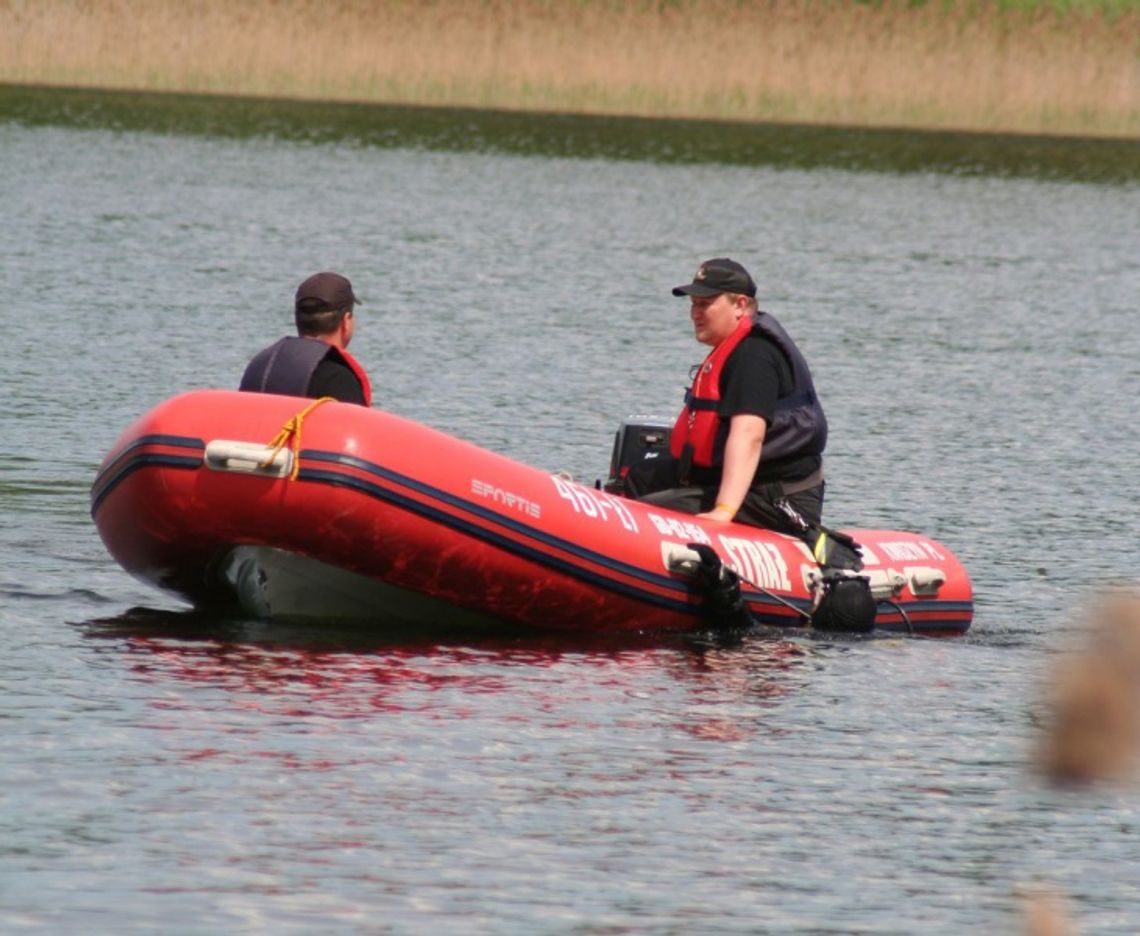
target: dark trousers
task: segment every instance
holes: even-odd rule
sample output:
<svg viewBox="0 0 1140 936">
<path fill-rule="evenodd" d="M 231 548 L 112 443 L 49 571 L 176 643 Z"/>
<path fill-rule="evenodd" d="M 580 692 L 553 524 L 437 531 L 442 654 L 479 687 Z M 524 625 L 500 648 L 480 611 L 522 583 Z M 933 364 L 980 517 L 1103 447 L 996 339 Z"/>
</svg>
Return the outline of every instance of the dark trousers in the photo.
<svg viewBox="0 0 1140 936">
<path fill-rule="evenodd" d="M 786 501 L 808 524 L 820 525 L 826 482 L 821 482 L 816 486 L 790 494 L 783 494 L 778 483 L 750 490 L 733 520 L 737 522 L 775 530 L 793 535 L 802 535 L 805 531 L 777 505 L 780 500 Z M 665 489 L 638 498 L 642 503 L 651 504 L 684 513 L 693 514 L 713 510 L 718 487 L 704 487 L 681 487 Z"/>
</svg>

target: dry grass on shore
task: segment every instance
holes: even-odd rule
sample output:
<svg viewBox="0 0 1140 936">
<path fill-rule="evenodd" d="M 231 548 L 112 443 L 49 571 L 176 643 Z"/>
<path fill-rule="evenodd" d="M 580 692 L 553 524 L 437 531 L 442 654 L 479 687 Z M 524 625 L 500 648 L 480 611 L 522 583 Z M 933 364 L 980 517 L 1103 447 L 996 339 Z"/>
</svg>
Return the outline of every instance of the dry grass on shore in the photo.
<svg viewBox="0 0 1140 936">
<path fill-rule="evenodd" d="M 901 0 L 874 5 L 831 0 L 438 0 L 342 0 L 334 5 L 316 0 L 34 0 L 0 0 L 0 82 L 601 113 L 1140 136 L 1140 6 L 1113 12 L 1002 11 L 986 0 L 909 7 Z"/>
</svg>

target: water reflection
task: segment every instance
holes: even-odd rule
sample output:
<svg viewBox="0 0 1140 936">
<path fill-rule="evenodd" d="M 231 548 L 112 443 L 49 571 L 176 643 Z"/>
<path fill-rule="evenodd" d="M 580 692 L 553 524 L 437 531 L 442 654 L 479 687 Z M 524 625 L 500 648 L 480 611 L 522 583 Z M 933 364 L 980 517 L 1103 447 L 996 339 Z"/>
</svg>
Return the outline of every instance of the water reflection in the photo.
<svg viewBox="0 0 1140 936">
<path fill-rule="evenodd" d="M 157 688 L 155 707 L 179 709 L 191 703 L 172 699 L 160 689 L 163 684 L 184 684 L 227 693 L 245 710 L 292 718 L 359 719 L 382 713 L 417 712 L 430 718 L 467 718 L 473 697 L 500 694 L 513 697 L 511 720 L 558 720 L 569 699 L 592 700 L 608 709 L 617 700 L 645 700 L 645 693 L 659 691 L 663 671 L 671 678 L 664 685 L 684 686 L 688 699 L 676 728 L 704 740 L 737 741 L 749 736 L 757 720 L 755 706 L 775 703 L 798 690 L 804 681 L 803 664 L 817 652 L 813 643 L 766 629 L 744 634 L 534 636 L 507 629 L 472 641 L 470 633 L 440 627 L 416 634 L 350 623 L 320 626 L 223 618 L 197 611 L 176 612 L 136 608 L 122 615 L 91 620 L 78 626 L 88 639 L 107 642 L 107 652 L 134 677 Z M 750 707 L 749 719 L 729 710 L 743 704 Z"/>
<path fill-rule="evenodd" d="M 998 176 L 1124 184 L 1140 181 L 1140 141 L 1130 140 L 831 127 L 502 112 L 449 108 L 424 108 L 331 102 L 298 101 L 0 86 L 0 120 L 35 126 L 52 126 L 235 138 L 270 137 L 291 141 L 470 152 L 493 152 L 554 157 L 600 158 L 686 164 L 708 163 L 813 169 L 830 168 L 898 173 L 934 172 L 965 176 Z"/>
</svg>

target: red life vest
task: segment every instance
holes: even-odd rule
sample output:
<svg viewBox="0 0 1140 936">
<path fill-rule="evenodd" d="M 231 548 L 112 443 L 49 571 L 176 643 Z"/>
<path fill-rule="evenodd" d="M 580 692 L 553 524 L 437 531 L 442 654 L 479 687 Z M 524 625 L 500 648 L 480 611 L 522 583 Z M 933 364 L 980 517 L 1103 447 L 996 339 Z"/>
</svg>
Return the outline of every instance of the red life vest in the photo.
<svg viewBox="0 0 1140 936">
<path fill-rule="evenodd" d="M 364 406 L 370 407 L 372 402 L 372 391 L 370 381 L 365 371 L 362 366 L 346 349 L 338 348 L 337 350 L 347 365 L 359 380 L 362 388 L 364 402 Z"/>
<path fill-rule="evenodd" d="M 792 339 L 773 316 L 758 310 L 752 317 L 742 318 L 736 330 L 708 354 L 685 397 L 685 405 L 678 417 L 670 437 L 670 451 L 680 468 L 680 482 L 685 485 L 688 465 L 710 468 L 720 465 L 723 453 L 715 450 L 721 421 L 718 411 L 721 398 L 720 381 L 726 363 L 743 340 L 751 334 L 760 335 L 777 346 L 791 364 L 793 387 L 789 394 L 777 400 L 772 422 L 767 426 L 761 452 L 761 461 L 822 454 L 827 440 L 827 420 L 817 395 L 807 362 Z"/>
<path fill-rule="evenodd" d="M 720 380 L 725 362 L 736 348 L 752 331 L 752 320 L 748 317 L 742 317 L 733 333 L 712 349 L 699 367 L 691 388 L 686 393 L 685 404 L 677 418 L 670 436 L 670 452 L 674 459 L 681 460 L 686 446 L 691 446 L 691 464 L 712 468 L 715 442 L 720 422 L 716 407 L 720 400 Z"/>
</svg>

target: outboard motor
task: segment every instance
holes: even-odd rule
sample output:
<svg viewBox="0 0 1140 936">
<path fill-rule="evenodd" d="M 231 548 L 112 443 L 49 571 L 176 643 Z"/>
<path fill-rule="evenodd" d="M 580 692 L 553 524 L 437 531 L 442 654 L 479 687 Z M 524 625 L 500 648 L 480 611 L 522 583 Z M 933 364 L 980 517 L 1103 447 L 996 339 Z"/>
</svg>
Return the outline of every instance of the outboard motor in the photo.
<svg viewBox="0 0 1140 936">
<path fill-rule="evenodd" d="M 620 424 L 615 436 L 608 479 L 603 486 L 608 493 L 634 498 L 672 485 L 671 479 L 664 478 L 670 461 L 669 442 L 673 421 L 657 416 L 631 416 Z M 654 478 L 660 478 L 664 483 L 655 483 Z"/>
</svg>

